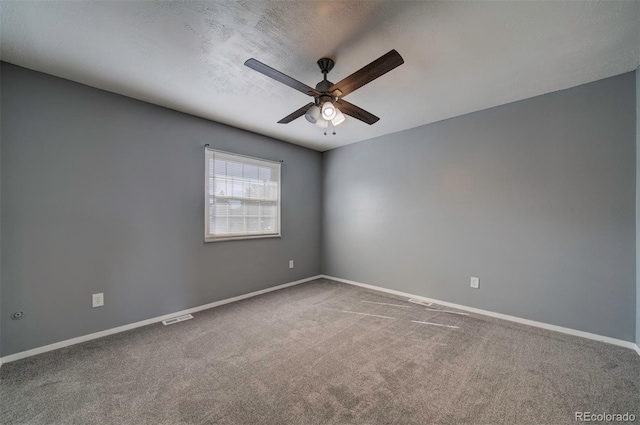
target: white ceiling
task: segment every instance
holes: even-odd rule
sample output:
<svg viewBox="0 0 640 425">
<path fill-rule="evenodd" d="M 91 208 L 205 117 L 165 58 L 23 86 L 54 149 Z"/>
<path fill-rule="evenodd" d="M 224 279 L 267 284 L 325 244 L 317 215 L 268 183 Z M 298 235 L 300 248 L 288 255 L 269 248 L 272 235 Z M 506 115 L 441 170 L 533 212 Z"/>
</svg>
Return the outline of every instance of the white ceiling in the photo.
<svg viewBox="0 0 640 425">
<path fill-rule="evenodd" d="M 1 60 L 322 151 L 351 143 L 635 70 L 640 61 L 640 1 L 500 2 L 354 1 L 242 1 L 200 2 L 30 2 L 1 2 Z M 394 48 L 404 57 L 405 64 L 347 96 L 347 100 L 382 118 L 371 127 L 350 117 L 337 129 L 338 135 L 322 136 L 322 130 L 300 118 L 286 126 L 275 122 L 309 102 L 310 98 L 242 65 L 251 56 L 313 87 L 323 78 L 315 62 L 324 55 L 337 60 L 329 79 L 336 82 Z"/>
</svg>

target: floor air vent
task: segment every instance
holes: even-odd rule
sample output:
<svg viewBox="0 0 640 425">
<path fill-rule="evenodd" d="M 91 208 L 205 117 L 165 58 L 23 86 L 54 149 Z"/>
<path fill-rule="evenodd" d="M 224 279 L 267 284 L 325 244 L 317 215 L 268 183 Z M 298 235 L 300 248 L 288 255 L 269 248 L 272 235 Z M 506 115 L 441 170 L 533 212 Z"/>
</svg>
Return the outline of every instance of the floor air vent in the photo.
<svg viewBox="0 0 640 425">
<path fill-rule="evenodd" d="M 190 314 L 186 314 L 188 315 L 184 315 L 169 319 L 162 321 L 163 325 L 169 325 L 184 321 L 186 320 L 193 319 L 193 316 Z"/>
<path fill-rule="evenodd" d="M 430 303 L 424 302 L 418 299 L 412 298 L 408 299 L 408 303 L 409 302 L 420 305 L 430 307 L 434 303 Z"/>
</svg>

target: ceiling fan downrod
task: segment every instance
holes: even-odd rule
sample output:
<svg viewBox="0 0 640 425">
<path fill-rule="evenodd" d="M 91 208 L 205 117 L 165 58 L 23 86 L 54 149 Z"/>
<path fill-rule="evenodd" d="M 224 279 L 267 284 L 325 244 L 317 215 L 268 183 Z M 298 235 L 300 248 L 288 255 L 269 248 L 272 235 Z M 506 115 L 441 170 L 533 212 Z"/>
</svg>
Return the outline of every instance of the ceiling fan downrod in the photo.
<svg viewBox="0 0 640 425">
<path fill-rule="evenodd" d="M 317 63 L 320 68 L 321 71 L 324 75 L 326 81 L 326 76 L 333 68 L 335 64 L 334 60 L 325 57 L 318 60 Z"/>
<path fill-rule="evenodd" d="M 329 88 L 335 85 L 327 79 L 327 75 L 333 68 L 335 64 L 334 60 L 325 57 L 318 60 L 317 63 L 320 69 L 323 74 L 323 80 L 316 85 L 316 90 L 321 94 L 318 96 L 316 96 L 317 101 L 320 105 L 327 101 L 335 102 L 334 96 L 329 93 Z"/>
</svg>

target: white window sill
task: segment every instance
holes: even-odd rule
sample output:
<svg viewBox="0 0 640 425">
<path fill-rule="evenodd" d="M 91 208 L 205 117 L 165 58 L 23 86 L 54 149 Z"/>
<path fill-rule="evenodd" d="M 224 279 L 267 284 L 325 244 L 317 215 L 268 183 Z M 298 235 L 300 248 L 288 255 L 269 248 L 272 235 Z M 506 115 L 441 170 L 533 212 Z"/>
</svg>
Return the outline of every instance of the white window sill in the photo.
<svg viewBox="0 0 640 425">
<path fill-rule="evenodd" d="M 281 234 L 270 234 L 266 235 L 260 235 L 250 236 L 252 235 L 235 236 L 213 237 L 205 238 L 204 243 L 214 242 L 228 241 L 241 240 L 253 239 L 276 238 L 281 238 Z"/>
</svg>

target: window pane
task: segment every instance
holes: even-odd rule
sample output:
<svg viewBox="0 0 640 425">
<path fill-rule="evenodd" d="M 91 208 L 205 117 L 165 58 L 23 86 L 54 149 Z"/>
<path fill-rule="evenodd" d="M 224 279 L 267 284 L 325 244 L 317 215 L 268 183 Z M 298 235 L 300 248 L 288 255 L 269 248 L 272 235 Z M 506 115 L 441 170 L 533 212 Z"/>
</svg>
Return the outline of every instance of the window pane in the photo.
<svg viewBox="0 0 640 425">
<path fill-rule="evenodd" d="M 229 213 L 229 207 L 228 202 L 224 201 L 220 201 L 218 200 L 215 204 L 213 211 L 215 217 L 221 218 L 226 217 Z"/>
<path fill-rule="evenodd" d="M 252 195 L 251 197 L 255 199 L 263 199 L 264 197 L 264 184 L 260 182 L 258 182 L 253 184 L 252 189 Z"/>
<path fill-rule="evenodd" d="M 227 219 L 225 218 L 215 218 L 214 221 L 214 226 L 212 226 L 213 232 L 213 234 L 224 234 L 228 233 L 228 228 Z"/>
<path fill-rule="evenodd" d="M 268 168 L 261 168 L 263 167 L 259 168 L 259 180 L 266 181 L 272 180 L 271 179 L 271 170 Z"/>
<path fill-rule="evenodd" d="M 234 179 L 233 182 L 233 187 L 232 196 L 237 197 L 243 197 L 244 193 L 243 181 L 242 180 Z"/>
<path fill-rule="evenodd" d="M 258 167 L 255 165 L 245 165 L 244 168 L 244 178 L 247 179 L 257 180 L 258 178 Z"/>
<path fill-rule="evenodd" d="M 215 192 L 215 195 L 223 196 L 227 194 L 227 186 L 226 188 L 227 183 L 226 179 L 221 177 L 217 177 L 216 179 L 215 177 L 215 188 L 213 193 L 210 193 L 213 195 Z"/>
<path fill-rule="evenodd" d="M 229 215 L 236 216 L 244 216 L 245 214 L 245 210 L 242 201 L 236 200 L 229 200 Z"/>
<path fill-rule="evenodd" d="M 230 216 L 229 219 L 229 232 L 232 233 L 244 233 L 245 229 L 244 224 L 244 217 L 236 217 Z"/>
<path fill-rule="evenodd" d="M 241 163 L 228 161 L 227 164 L 227 168 L 226 175 L 232 177 L 237 177 L 242 178 L 243 176 L 243 166 Z"/>
<path fill-rule="evenodd" d="M 266 183 L 265 190 L 265 194 L 264 198 L 270 200 L 276 200 L 278 195 L 278 183 L 271 181 L 270 181 Z"/>
<path fill-rule="evenodd" d="M 233 194 L 233 180 L 229 179 L 227 179 L 226 182 L 226 190 L 225 195 L 228 196 L 232 196 Z"/>
<path fill-rule="evenodd" d="M 259 216 L 260 214 L 260 203 L 258 202 L 248 202 L 246 205 L 246 212 L 247 216 Z"/>
<path fill-rule="evenodd" d="M 259 185 L 254 181 L 249 181 L 245 183 L 245 196 L 249 198 L 255 199 L 258 198 L 259 192 Z"/>
<path fill-rule="evenodd" d="M 269 217 L 262 217 L 261 220 L 261 230 L 265 232 L 274 232 L 277 230 L 275 226 L 274 219 Z"/>
<path fill-rule="evenodd" d="M 256 217 L 257 218 L 247 218 L 247 231 L 250 232 L 258 232 L 261 230 L 260 227 L 260 218 Z"/>
<path fill-rule="evenodd" d="M 274 217 L 277 216 L 277 206 L 272 204 L 266 203 L 262 205 L 261 214 L 264 216 L 270 216 Z"/>
<path fill-rule="evenodd" d="M 219 160 L 215 160 L 215 168 L 214 175 L 217 176 L 225 176 L 226 174 L 226 161 Z"/>
</svg>

